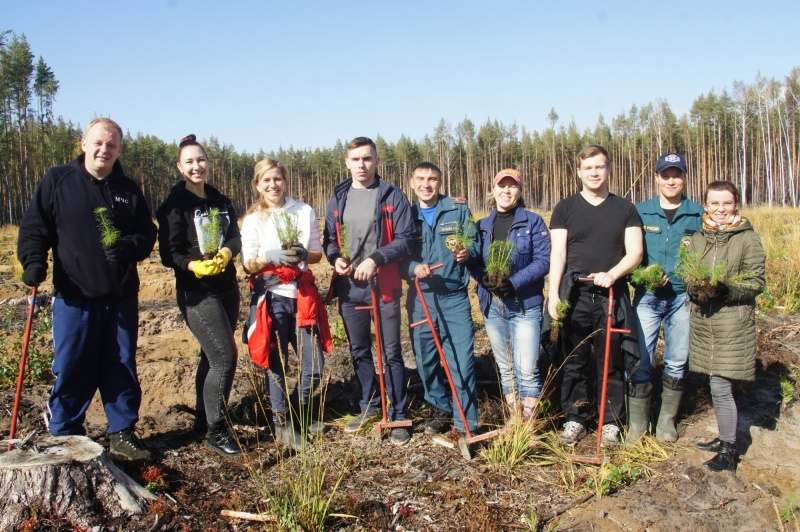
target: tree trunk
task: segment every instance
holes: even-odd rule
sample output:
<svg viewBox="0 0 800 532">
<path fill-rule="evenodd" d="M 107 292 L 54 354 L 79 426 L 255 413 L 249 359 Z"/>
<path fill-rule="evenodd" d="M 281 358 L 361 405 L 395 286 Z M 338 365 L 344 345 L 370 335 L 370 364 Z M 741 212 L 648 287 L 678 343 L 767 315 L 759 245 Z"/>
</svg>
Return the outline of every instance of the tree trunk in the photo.
<svg viewBox="0 0 800 532">
<path fill-rule="evenodd" d="M 35 444 L 40 452 L 15 449 L 0 456 L 0 530 L 15 530 L 35 512 L 39 515 L 54 516 L 84 527 L 93 526 L 111 519 L 127 517 L 147 512 L 147 502 L 157 499 L 114 464 L 101 445 L 84 436 L 67 436 L 59 437 L 47 435 L 36 440 Z"/>
</svg>

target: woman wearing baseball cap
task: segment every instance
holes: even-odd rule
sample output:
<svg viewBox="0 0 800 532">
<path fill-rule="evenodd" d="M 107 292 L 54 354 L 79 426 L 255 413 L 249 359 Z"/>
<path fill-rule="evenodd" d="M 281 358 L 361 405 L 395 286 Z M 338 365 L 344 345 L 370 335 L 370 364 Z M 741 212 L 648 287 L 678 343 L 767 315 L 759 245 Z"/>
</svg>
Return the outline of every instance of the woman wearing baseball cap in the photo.
<svg viewBox="0 0 800 532">
<path fill-rule="evenodd" d="M 544 279 L 549 270 L 550 244 L 549 231 L 541 216 L 526 209 L 522 197 L 522 176 L 517 170 L 508 168 L 497 173 L 493 180 L 492 193 L 489 203 L 493 208 L 489 215 L 478 222 L 481 245 L 481 261 L 476 261 L 471 272 L 478 282 L 478 294 L 487 332 L 500 375 L 502 390 L 513 417 L 521 413 L 523 421 L 532 423 L 542 387 L 537 368 L 543 298 Z M 510 259 L 510 274 L 500 280 L 486 273 L 491 244 L 496 241 L 509 241 L 513 246 Z"/>
</svg>

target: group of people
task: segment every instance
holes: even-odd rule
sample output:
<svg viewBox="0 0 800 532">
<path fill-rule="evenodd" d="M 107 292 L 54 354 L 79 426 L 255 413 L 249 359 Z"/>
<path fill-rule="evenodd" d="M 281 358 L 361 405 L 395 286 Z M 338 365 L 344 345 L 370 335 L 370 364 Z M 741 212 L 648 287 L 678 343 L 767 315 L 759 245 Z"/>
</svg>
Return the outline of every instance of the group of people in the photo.
<svg viewBox="0 0 800 532">
<path fill-rule="evenodd" d="M 572 446 L 588 433 L 590 354 L 596 354 L 598 391 L 602 385 L 609 297 L 613 294 L 613 327 L 631 331 L 610 339 L 605 416 L 598 423 L 604 445 L 617 445 L 627 404 L 627 442 L 638 440 L 649 429 L 650 369 L 661 326 L 665 332 L 663 388 L 655 436 L 670 442 L 678 439 L 675 423 L 687 369 L 709 374 L 720 437 L 699 446 L 717 454 L 705 464 L 712 470 L 736 469 L 736 411 L 731 382 L 754 379 L 755 353 L 754 299 L 764 286 L 764 252 L 753 226 L 738 213 L 739 194 L 732 182 L 716 180 L 707 186 L 703 207 L 685 197 L 686 163 L 681 154 L 663 154 L 656 163 L 657 197 L 637 205 L 609 192 L 610 157 L 600 145 L 584 147 L 577 159 L 581 191 L 557 203 L 548 228 L 541 216 L 525 208 L 521 173 L 504 168 L 491 180 L 490 215 L 475 223 L 464 198 L 444 196 L 441 169 L 429 162 L 418 164 L 408 180 L 416 202 L 377 174 L 380 161 L 374 141 L 361 136 L 348 144 L 345 164 L 352 175 L 333 189 L 322 230 L 311 206 L 286 196 L 287 168 L 271 157 L 256 163 L 252 185 L 257 198 L 240 222 L 231 201 L 208 183 L 209 159 L 193 134 L 180 141 L 177 164 L 181 177 L 157 212 L 157 229 L 140 188 L 125 175 L 118 160 L 122 147 L 122 128 L 107 118 L 88 123 L 77 160 L 49 170 L 38 186 L 20 226 L 18 248 L 25 284 L 35 287 L 47 278 L 48 254 L 52 249 L 54 294 L 53 327 L 55 381 L 48 402 L 49 431 L 55 435 L 84 434 L 85 412 L 98 388 L 107 417 L 111 452 L 133 459 L 152 458 L 134 433 L 141 396 L 135 361 L 138 326 L 138 262 L 149 256 L 157 236 L 162 263 L 175 271 L 177 305 L 201 348 L 196 378 L 195 433 L 205 438 L 206 448 L 228 457 L 242 452 L 225 416 L 238 356 L 235 339 L 240 296 L 234 258 L 239 255 L 252 292 L 243 338 L 255 363 L 266 369 L 275 437 L 297 451 L 326 427 L 312 403 L 331 341 L 325 307 L 308 266 L 326 258 L 333 267 L 331 294 L 337 297 L 359 388 L 359 413 L 343 429 L 356 433 L 382 405 L 373 357 L 371 323 L 375 317 L 380 331 L 388 420 L 395 422 L 408 419 L 407 375 L 400 343 L 402 282 L 409 284 L 406 308 L 411 324 L 431 316 L 430 327 L 409 328 L 425 399 L 435 409 L 424 427 L 425 434 L 478 431 L 473 322 L 468 292 L 471 277 L 477 281 L 479 304 L 511 417 L 533 426 L 547 371 L 539 358 L 542 324 L 563 320 L 559 345 L 563 380 L 559 396 L 566 420 L 559 442 Z M 724 264 L 726 276 L 709 299 L 676 271 L 680 246 L 686 246 L 707 264 Z M 631 302 L 626 279 L 636 266 L 658 263 L 665 272 L 660 287 L 648 292 L 638 286 Z M 296 396 L 300 416 L 294 415 L 285 376 L 290 345 L 301 361 Z M 101 243 L 95 210 L 104 206 L 120 236 L 113 243 Z M 497 242 L 511 250 L 505 276 L 488 271 Z M 412 438 L 407 423 L 396 423 L 390 441 L 401 446 Z M 450 372 L 444 373 L 434 335 L 435 330 Z M 724 279 L 736 275 L 748 282 L 725 286 Z M 451 383 L 462 412 L 457 412 L 448 393 Z"/>
</svg>

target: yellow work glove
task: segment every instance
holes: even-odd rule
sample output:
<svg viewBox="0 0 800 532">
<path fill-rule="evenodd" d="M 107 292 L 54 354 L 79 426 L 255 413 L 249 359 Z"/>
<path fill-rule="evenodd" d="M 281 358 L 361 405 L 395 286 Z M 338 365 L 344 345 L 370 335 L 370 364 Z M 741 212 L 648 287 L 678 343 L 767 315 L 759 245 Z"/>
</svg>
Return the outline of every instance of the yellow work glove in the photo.
<svg viewBox="0 0 800 532">
<path fill-rule="evenodd" d="M 227 254 L 224 251 L 220 250 L 218 252 L 212 260 L 220 265 L 220 272 L 225 270 L 230 260 Z"/>
<path fill-rule="evenodd" d="M 211 276 L 216 275 L 222 272 L 219 262 L 214 259 L 199 261 L 201 260 L 192 261 L 194 275 L 198 278 L 202 278 L 204 276 Z"/>
</svg>

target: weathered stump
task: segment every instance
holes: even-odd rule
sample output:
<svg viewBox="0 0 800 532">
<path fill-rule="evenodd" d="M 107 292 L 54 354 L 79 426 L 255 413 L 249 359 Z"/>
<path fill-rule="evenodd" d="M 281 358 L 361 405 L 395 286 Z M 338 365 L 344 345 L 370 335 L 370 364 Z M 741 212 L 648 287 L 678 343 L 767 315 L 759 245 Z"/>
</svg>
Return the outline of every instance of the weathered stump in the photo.
<svg viewBox="0 0 800 532">
<path fill-rule="evenodd" d="M 15 449 L 0 456 L 0 530 L 17 530 L 21 523 L 33 515 L 32 510 L 42 515 L 57 516 L 77 525 L 88 527 L 108 519 L 123 518 L 147 512 L 147 501 L 157 499 L 115 465 L 101 445 L 84 436 L 69 436 L 59 437 L 47 435 L 36 439 L 34 443 L 38 451 Z"/>
</svg>

